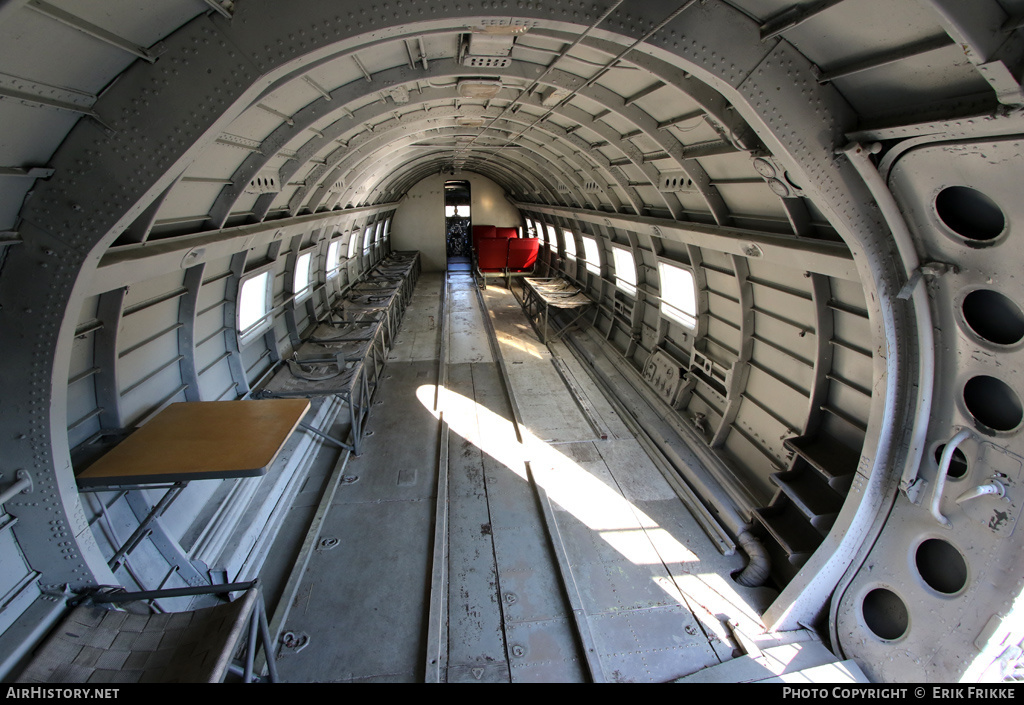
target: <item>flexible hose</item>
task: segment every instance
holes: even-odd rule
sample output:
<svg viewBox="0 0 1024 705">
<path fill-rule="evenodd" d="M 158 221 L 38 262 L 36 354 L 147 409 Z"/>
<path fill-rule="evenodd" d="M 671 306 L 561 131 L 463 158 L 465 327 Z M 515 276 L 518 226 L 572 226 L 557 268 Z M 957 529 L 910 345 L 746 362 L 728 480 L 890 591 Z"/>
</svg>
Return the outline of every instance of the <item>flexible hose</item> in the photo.
<svg viewBox="0 0 1024 705">
<path fill-rule="evenodd" d="M 737 538 L 738 544 L 748 556 L 748 562 L 745 568 L 734 576 L 735 581 L 745 587 L 759 587 L 768 579 L 770 571 L 770 559 L 766 550 L 758 538 L 745 529 Z"/>
</svg>

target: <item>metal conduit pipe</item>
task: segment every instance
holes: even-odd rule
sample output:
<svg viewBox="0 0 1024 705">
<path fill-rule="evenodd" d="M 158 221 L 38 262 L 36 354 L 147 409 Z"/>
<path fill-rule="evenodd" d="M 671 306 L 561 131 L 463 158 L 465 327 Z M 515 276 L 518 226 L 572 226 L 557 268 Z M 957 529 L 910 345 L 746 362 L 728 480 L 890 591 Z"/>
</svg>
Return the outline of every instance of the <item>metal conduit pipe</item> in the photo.
<svg viewBox="0 0 1024 705">
<path fill-rule="evenodd" d="M 645 414 L 641 405 L 620 411 L 620 417 L 629 425 L 636 424 L 699 497 L 714 508 L 715 518 L 723 524 L 726 530 L 734 535 L 740 548 L 747 554 L 748 564 L 732 577 L 744 587 L 757 587 L 765 583 L 770 573 L 770 557 L 759 539 L 750 532 L 750 527 L 731 497 L 704 468 L 703 460 L 698 454 L 703 448 L 693 439 L 679 438 L 694 457 L 683 460 L 678 454 L 678 448 L 667 440 L 674 435 L 670 426 L 654 413 Z M 596 355 L 596 350 L 588 348 L 578 336 L 568 335 L 565 340 L 592 372 L 594 380 L 606 391 L 614 406 L 624 404 L 615 382 L 616 372 L 624 383 L 643 398 L 642 385 L 631 383 L 626 375 L 635 378 L 637 373 L 628 365 L 606 367 Z"/>
<path fill-rule="evenodd" d="M 910 298 L 913 303 L 920 369 L 918 374 L 914 424 L 911 435 L 906 466 L 902 475 L 901 487 L 906 488 L 917 475 L 923 454 L 933 396 L 935 367 L 934 335 L 926 286 L 919 280 L 910 293 Z M 861 177 L 879 208 L 883 218 L 893 236 L 907 276 L 910 281 L 920 266 L 919 255 L 898 205 L 883 178 L 870 159 L 870 154 L 878 151 L 878 144 L 864 145 L 854 142 L 840 149 Z"/>
<path fill-rule="evenodd" d="M 23 469 L 16 472 L 19 479 L 2 493 L 0 493 L 0 507 L 18 494 L 23 492 L 27 493 L 31 491 L 33 486 L 31 479 Z"/>
<path fill-rule="evenodd" d="M 939 523 L 947 528 L 952 528 L 952 523 L 940 512 L 940 503 L 949 467 L 953 454 L 957 446 L 972 435 L 969 430 L 963 429 L 952 438 L 946 445 L 942 453 L 935 482 L 930 510 L 932 515 Z"/>
</svg>

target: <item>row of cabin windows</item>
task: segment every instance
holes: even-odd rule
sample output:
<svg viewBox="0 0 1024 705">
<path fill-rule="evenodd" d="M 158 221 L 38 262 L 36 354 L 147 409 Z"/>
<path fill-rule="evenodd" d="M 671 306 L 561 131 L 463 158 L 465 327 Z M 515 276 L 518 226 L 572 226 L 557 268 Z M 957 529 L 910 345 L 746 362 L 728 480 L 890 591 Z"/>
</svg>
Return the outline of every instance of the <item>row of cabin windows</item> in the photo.
<svg viewBox="0 0 1024 705">
<path fill-rule="evenodd" d="M 667 318 L 691 330 L 696 328 L 697 298 L 694 277 L 689 269 L 669 262 L 659 261 L 658 268 L 661 293 L 661 313 Z M 637 277 L 635 261 L 631 250 L 612 244 L 614 275 L 617 288 L 631 296 L 636 296 Z M 600 275 L 601 260 L 599 247 L 595 238 L 583 234 L 581 238 L 584 246 L 584 263 L 588 271 L 596 275 Z M 553 225 L 527 219 L 529 230 L 541 237 L 551 251 L 557 253 L 558 247 L 557 231 Z M 575 234 L 567 229 L 562 231 L 566 258 L 574 262 L 578 261 Z"/>
<path fill-rule="evenodd" d="M 270 269 L 242 279 L 239 292 L 237 317 L 240 342 L 244 344 L 252 340 L 268 328 L 271 322 L 272 294 Z M 296 260 L 292 283 L 295 305 L 305 301 L 312 293 L 316 283 L 313 274 L 313 251 L 301 253 Z M 354 258 L 358 244 L 362 242 L 362 253 L 367 256 L 373 247 L 388 239 L 390 234 L 390 218 L 366 227 L 361 239 L 356 232 L 350 236 L 346 260 Z M 325 267 L 326 278 L 330 280 L 337 277 L 342 267 L 342 260 L 340 256 L 342 238 L 338 238 L 329 243 Z"/>
</svg>

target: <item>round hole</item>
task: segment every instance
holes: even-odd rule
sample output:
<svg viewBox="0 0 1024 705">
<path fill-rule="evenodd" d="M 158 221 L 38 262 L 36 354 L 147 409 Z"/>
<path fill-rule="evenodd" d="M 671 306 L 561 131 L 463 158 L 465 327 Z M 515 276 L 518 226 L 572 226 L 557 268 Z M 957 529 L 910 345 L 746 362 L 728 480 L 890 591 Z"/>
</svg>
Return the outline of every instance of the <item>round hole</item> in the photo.
<svg viewBox="0 0 1024 705">
<path fill-rule="evenodd" d="M 961 186 L 952 186 L 942 190 L 936 198 L 935 204 L 937 213 L 942 222 L 954 232 L 967 239 L 977 241 L 986 241 L 994 239 L 1003 232 L 1005 225 L 1005 218 L 999 206 L 986 195 L 972 188 Z"/>
<path fill-rule="evenodd" d="M 921 576 L 928 585 L 938 592 L 945 594 L 953 594 L 959 592 L 967 584 L 967 568 L 965 560 L 958 550 L 949 543 L 940 539 L 928 539 L 920 544 L 916 552 L 916 566 Z"/>
<path fill-rule="evenodd" d="M 965 455 L 959 448 L 955 448 L 947 472 L 947 477 L 954 479 L 959 479 L 965 476 L 968 468 L 967 460 Z M 946 446 L 943 444 L 936 448 L 935 453 L 936 462 L 941 464 L 941 456 Z"/>
<path fill-rule="evenodd" d="M 1024 314 L 1014 302 L 1002 294 L 989 289 L 980 289 L 972 292 L 965 297 L 962 304 L 962 311 L 965 320 L 972 330 L 985 340 L 999 345 L 1011 345 L 1024 339 Z"/>
<path fill-rule="evenodd" d="M 899 638 L 905 633 L 909 625 L 909 616 L 905 605 L 901 598 L 893 592 L 884 588 L 876 588 L 867 594 L 863 600 L 862 609 L 865 622 L 871 631 L 877 636 L 883 639 L 892 640 Z"/>
<path fill-rule="evenodd" d="M 1000 380 L 987 376 L 978 376 L 969 380 L 964 386 L 963 397 L 968 410 L 978 422 L 995 431 L 1007 431 L 1016 428 L 1024 417 L 1024 409 L 1018 396 L 1009 386 Z"/>
</svg>

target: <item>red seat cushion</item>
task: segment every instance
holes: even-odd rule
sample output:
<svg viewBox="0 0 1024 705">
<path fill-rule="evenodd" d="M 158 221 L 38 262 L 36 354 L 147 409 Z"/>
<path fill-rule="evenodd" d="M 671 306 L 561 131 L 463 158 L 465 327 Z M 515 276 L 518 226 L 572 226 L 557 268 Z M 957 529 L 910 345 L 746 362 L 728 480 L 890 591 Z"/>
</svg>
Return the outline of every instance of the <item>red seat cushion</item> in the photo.
<svg viewBox="0 0 1024 705">
<path fill-rule="evenodd" d="M 474 249 L 478 249 L 478 244 L 480 240 L 490 238 L 496 238 L 496 227 L 492 225 L 474 225 L 472 228 L 472 244 Z"/>
<path fill-rule="evenodd" d="M 497 227 L 495 237 L 510 239 L 514 238 L 518 238 L 518 230 L 513 227 Z"/>
<path fill-rule="evenodd" d="M 538 238 L 525 238 L 521 239 L 517 238 L 508 241 L 508 246 L 507 265 L 510 270 L 515 272 L 531 270 L 535 265 L 538 257 L 540 242 Z"/>
<path fill-rule="evenodd" d="M 489 238 L 480 240 L 477 244 L 477 264 L 480 270 L 484 272 L 499 272 L 504 270 L 507 261 L 508 245 L 510 241 L 503 238 Z"/>
</svg>

